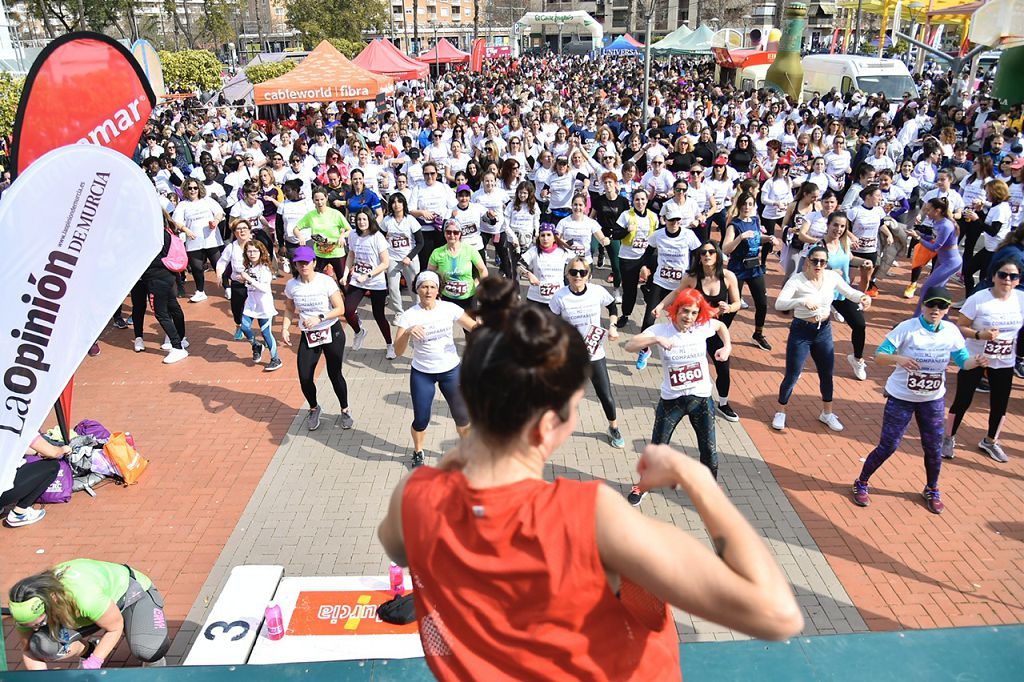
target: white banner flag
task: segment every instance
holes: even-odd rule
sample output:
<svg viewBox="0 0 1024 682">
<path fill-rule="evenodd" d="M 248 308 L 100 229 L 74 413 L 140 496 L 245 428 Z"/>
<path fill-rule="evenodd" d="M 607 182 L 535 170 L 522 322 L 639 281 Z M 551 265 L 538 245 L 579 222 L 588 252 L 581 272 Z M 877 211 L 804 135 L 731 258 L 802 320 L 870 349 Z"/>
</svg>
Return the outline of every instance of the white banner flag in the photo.
<svg viewBox="0 0 1024 682">
<path fill-rule="evenodd" d="M 133 161 L 119 152 L 95 145 L 68 145 L 45 154 L 24 171 L 0 199 L 0 229 L 5 247 L 0 253 L 0 270 L 6 283 L 0 290 L 0 415 L 0 492 L 10 489 L 23 454 L 75 371 L 118 307 L 163 246 L 162 213 L 153 184 Z"/>
</svg>

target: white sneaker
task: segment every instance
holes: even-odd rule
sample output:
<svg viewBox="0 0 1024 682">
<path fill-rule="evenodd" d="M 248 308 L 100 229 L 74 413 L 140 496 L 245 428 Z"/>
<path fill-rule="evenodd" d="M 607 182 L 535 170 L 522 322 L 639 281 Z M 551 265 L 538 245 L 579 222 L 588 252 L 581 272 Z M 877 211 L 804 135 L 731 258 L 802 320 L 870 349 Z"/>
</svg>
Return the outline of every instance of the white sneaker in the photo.
<svg viewBox="0 0 1024 682">
<path fill-rule="evenodd" d="M 183 349 L 174 349 L 172 348 L 162 362 L 165 364 L 174 364 L 188 357 L 188 352 Z"/>
<path fill-rule="evenodd" d="M 622 293 L 621 288 L 614 288 L 614 299 L 617 304 L 622 304 Z"/>
<path fill-rule="evenodd" d="M 365 338 L 367 334 L 367 330 L 363 327 L 354 336 L 353 343 L 353 350 L 358 352 L 362 348 Z"/>
<path fill-rule="evenodd" d="M 208 297 L 204 292 L 198 291 L 189 299 L 191 303 L 196 303 L 206 301 Z"/>
<path fill-rule="evenodd" d="M 819 415 L 818 420 L 827 426 L 833 431 L 840 432 L 844 430 L 844 427 L 838 418 L 834 413 L 825 413 L 823 412 Z"/>
<path fill-rule="evenodd" d="M 744 310 L 749 308 L 749 304 L 743 299 L 741 297 L 740 305 L 741 303 L 741 309 L 745 309 Z"/>
<path fill-rule="evenodd" d="M 224 296 L 227 300 L 231 300 L 232 292 L 230 285 L 228 287 L 224 289 Z"/>
<path fill-rule="evenodd" d="M 857 359 L 852 353 L 847 355 L 847 359 L 853 371 L 855 378 L 860 381 L 864 381 L 867 379 L 866 362 L 862 359 Z"/>
<path fill-rule="evenodd" d="M 786 413 L 782 412 L 777 412 L 774 416 L 771 424 L 772 428 L 778 431 L 784 430 L 786 422 Z"/>
<path fill-rule="evenodd" d="M 142 337 L 136 337 L 134 340 L 134 352 L 143 352 L 145 349 L 145 345 L 144 341 Z"/>
<path fill-rule="evenodd" d="M 393 360 L 397 358 L 397 354 L 393 344 L 387 344 L 386 353 L 386 360 Z"/>
<path fill-rule="evenodd" d="M 41 520 L 46 515 L 46 510 L 42 508 L 38 509 L 29 507 L 25 512 L 20 514 L 11 509 L 6 518 L 7 525 L 12 528 L 24 526 L 33 524 Z"/>
<path fill-rule="evenodd" d="M 172 345 L 168 337 L 165 335 L 164 343 L 160 346 L 162 350 L 168 351 L 172 350 Z M 190 345 L 187 338 L 183 338 L 181 344 L 183 349 L 187 349 Z"/>
</svg>

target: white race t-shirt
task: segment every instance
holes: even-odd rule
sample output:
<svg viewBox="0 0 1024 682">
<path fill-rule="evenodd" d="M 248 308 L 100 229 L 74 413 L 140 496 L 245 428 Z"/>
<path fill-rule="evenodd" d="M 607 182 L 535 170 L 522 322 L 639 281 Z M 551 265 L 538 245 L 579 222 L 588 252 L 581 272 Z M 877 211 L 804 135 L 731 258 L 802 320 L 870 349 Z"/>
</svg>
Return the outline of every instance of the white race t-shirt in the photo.
<svg viewBox="0 0 1024 682">
<path fill-rule="evenodd" d="M 604 287 L 588 284 L 584 292 L 577 294 L 568 287 L 561 288 L 549 302 L 550 309 L 574 326 L 581 334 L 590 354 L 591 362 L 606 358 L 605 341 L 609 332 L 601 324 L 602 309 L 614 303 L 614 298 Z"/>
<path fill-rule="evenodd" d="M 430 374 L 436 374 L 446 372 L 459 365 L 460 359 L 457 352 L 453 334 L 453 323 L 464 315 L 464 310 L 459 306 L 449 302 L 437 300 L 433 308 L 429 310 L 422 308 L 418 303 L 405 311 L 396 322 L 396 327 L 408 329 L 418 325 L 423 327 L 425 337 L 422 341 L 410 336 L 413 349 L 412 366 L 419 371 Z"/>
<path fill-rule="evenodd" d="M 1006 237 L 1011 229 L 1012 209 L 1008 201 L 1004 201 L 993 206 L 988 212 L 984 221 L 986 225 L 990 225 L 995 222 L 1001 222 L 1001 227 L 995 235 L 991 235 L 986 232 L 982 233 L 984 244 L 984 249 L 992 254 L 999 249 L 999 245 Z"/>
<path fill-rule="evenodd" d="M 285 296 L 293 301 L 299 316 L 299 326 L 301 331 L 313 331 L 331 327 L 338 320 L 328 319 L 321 321 L 311 329 L 307 329 L 302 322 L 303 317 L 315 317 L 320 314 L 326 314 L 333 309 L 330 299 L 333 294 L 340 290 L 335 279 L 323 273 L 315 273 L 311 281 L 307 283 L 296 277 L 288 281 L 284 290 Z"/>
<path fill-rule="evenodd" d="M 913 358 L 920 368 L 910 372 L 897 364 L 885 384 L 886 393 L 895 398 L 911 402 L 926 402 L 942 398 L 945 394 L 945 377 L 951 354 L 964 347 L 964 339 L 958 328 L 948 321 L 940 321 L 938 330 L 934 332 L 928 330 L 921 324 L 920 317 L 902 322 L 887 334 L 886 338 L 896 349 L 896 354 Z"/>
<path fill-rule="evenodd" d="M 590 249 L 591 239 L 594 234 L 601 230 L 600 225 L 593 219 L 585 215 L 578 221 L 573 219 L 571 215 L 560 220 L 556 227 L 559 234 L 572 248 L 574 255 L 584 258 L 589 265 L 592 261 L 592 257 Z"/>
<path fill-rule="evenodd" d="M 552 252 L 548 253 L 541 252 L 535 247 L 531 247 L 522 257 L 529 270 L 541 281 L 538 285 L 530 284 L 527 296 L 528 300 L 544 303 L 548 303 L 558 290 L 562 288 L 564 284 L 566 262 L 574 257 L 573 253 L 556 246 Z"/>
<path fill-rule="evenodd" d="M 712 390 L 707 360 L 706 339 L 717 333 L 710 322 L 694 326 L 685 332 L 678 331 L 672 322 L 654 324 L 643 332 L 667 339 L 673 344 L 669 351 L 658 345 L 662 363 L 662 371 L 661 398 L 668 400 L 687 395 L 702 397 L 710 397 Z"/>
<path fill-rule="evenodd" d="M 882 220 L 885 216 L 885 211 L 880 205 L 870 209 L 862 205 L 848 209 L 847 214 L 851 222 L 851 231 L 858 239 L 858 244 L 851 250 L 858 253 L 872 253 L 878 251 L 878 235 Z"/>
<path fill-rule="evenodd" d="M 1008 300 L 998 300 L 993 295 L 991 289 L 985 289 L 975 293 L 966 300 L 961 310 L 961 315 L 973 321 L 972 328 L 979 331 L 996 328 L 1000 331 L 996 340 L 976 340 L 970 336 L 966 339 L 967 349 L 972 356 L 983 353 L 988 357 L 990 368 L 997 369 L 1014 367 L 1014 348 L 1017 335 L 1024 321 L 1024 291 L 1013 289 Z"/>
<path fill-rule="evenodd" d="M 185 245 L 187 251 L 195 251 L 207 248 L 221 247 L 224 243 L 220 231 L 215 222 L 215 216 L 223 211 L 214 199 L 205 197 L 194 201 L 182 200 L 175 209 L 172 218 L 177 223 L 183 225 L 196 235 L 195 238 L 187 239 Z M 214 221 L 213 227 L 209 224 Z"/>
<path fill-rule="evenodd" d="M 690 264 L 690 252 L 700 246 L 700 241 L 691 229 L 680 229 L 676 236 L 669 235 L 666 229 L 662 228 L 655 231 L 649 240 L 649 245 L 657 249 L 657 266 L 653 276 L 654 284 L 664 289 L 671 291 L 677 287 L 688 269 Z"/>
<path fill-rule="evenodd" d="M 399 261 L 407 257 L 415 245 L 414 233 L 421 230 L 420 223 L 410 215 L 405 215 L 401 221 L 396 221 L 394 217 L 389 215 L 385 217 L 382 223 L 382 228 L 386 234 L 388 245 L 389 257 L 393 260 Z"/>
<path fill-rule="evenodd" d="M 349 285 L 368 290 L 382 290 L 387 289 L 386 274 L 383 270 L 363 282 L 358 282 L 354 276 L 359 274 L 367 275 L 381 264 L 381 252 L 389 252 L 389 245 L 385 236 L 381 231 L 370 235 L 360 235 L 354 228 L 348 235 L 348 248 L 353 257 L 352 276 Z"/>
</svg>

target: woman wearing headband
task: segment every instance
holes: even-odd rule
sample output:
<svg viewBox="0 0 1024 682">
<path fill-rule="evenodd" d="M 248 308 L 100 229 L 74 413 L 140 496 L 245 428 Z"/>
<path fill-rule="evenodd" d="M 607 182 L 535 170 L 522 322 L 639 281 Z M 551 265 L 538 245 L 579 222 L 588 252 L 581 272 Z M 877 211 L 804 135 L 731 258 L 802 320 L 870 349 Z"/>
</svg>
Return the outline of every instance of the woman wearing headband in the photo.
<svg viewBox="0 0 1024 682">
<path fill-rule="evenodd" d="M 413 444 L 412 468 L 418 467 L 424 463 L 423 447 L 436 386 L 440 388 L 452 414 L 459 435 L 464 437 L 469 427 L 469 418 L 465 403 L 459 391 L 459 359 L 453 335 L 452 324 L 457 322 L 468 332 L 478 324 L 459 305 L 439 299 L 440 278 L 436 272 L 427 271 L 419 274 L 416 280 L 418 303 L 404 312 L 395 323 L 398 329 L 395 345 L 395 352 L 401 357 L 411 343 L 413 350 L 410 384 L 414 416 L 411 428 Z"/>
<path fill-rule="evenodd" d="M 19 581 L 12 586 L 9 593 L 10 613 L 25 644 L 21 660 L 28 670 L 46 670 L 49 663 L 62 663 L 75 658 L 80 659 L 79 668 L 89 670 L 100 669 L 124 636 L 134 657 L 146 663 L 153 663 L 163 658 L 170 645 L 163 598 L 147 576 L 125 565 L 81 558 L 68 561 Z M 99 634 L 98 640 L 90 638 Z"/>
</svg>

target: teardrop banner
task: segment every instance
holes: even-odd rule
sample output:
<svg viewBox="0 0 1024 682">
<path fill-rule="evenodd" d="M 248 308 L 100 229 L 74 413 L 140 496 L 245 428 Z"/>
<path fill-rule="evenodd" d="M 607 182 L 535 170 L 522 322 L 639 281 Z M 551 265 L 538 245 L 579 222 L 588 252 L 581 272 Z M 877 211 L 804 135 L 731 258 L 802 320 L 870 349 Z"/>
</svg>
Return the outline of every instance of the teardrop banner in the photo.
<svg viewBox="0 0 1024 682">
<path fill-rule="evenodd" d="M 106 35 L 89 32 L 72 32 L 56 39 L 46 46 L 33 65 L 27 77 L 15 120 L 13 137 L 12 170 L 21 173 L 34 161 L 53 149 L 69 144 L 86 143 L 112 148 L 129 157 L 133 154 L 156 102 L 155 95 L 141 66 L 125 47 Z"/>
<path fill-rule="evenodd" d="M 485 40 L 482 38 L 478 38 L 473 42 L 471 56 L 471 71 L 477 73 L 481 72 L 483 68 L 483 63 L 486 51 Z"/>
<path fill-rule="evenodd" d="M 0 490 L 9 490 L 26 449 L 90 347 L 109 322 L 110 315 L 160 251 L 163 244 L 162 213 L 158 197 L 145 173 L 126 155 L 99 146 L 71 144 L 45 154 L 25 170 L 4 193 L 0 208 L 0 230 L 7 245 L 0 253 L 0 271 L 5 273 L 5 286 L 0 289 L 0 401 Z"/>
<path fill-rule="evenodd" d="M 163 98 L 166 93 L 162 66 L 157 51 L 150 42 L 144 39 L 137 39 L 131 48 L 132 54 L 141 67 L 156 97 Z"/>
</svg>

